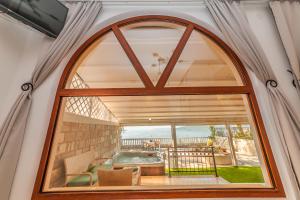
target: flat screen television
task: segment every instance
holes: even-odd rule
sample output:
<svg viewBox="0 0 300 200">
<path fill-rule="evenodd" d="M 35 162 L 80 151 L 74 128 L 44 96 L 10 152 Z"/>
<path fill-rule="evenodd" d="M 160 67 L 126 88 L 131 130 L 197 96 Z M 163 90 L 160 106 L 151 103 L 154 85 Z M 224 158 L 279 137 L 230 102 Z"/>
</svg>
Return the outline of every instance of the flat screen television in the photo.
<svg viewBox="0 0 300 200">
<path fill-rule="evenodd" d="M 52 37 L 57 37 L 61 31 L 65 23 L 68 11 L 67 7 L 57 0 L 0 0 L 0 10 L 21 21 Z"/>
</svg>

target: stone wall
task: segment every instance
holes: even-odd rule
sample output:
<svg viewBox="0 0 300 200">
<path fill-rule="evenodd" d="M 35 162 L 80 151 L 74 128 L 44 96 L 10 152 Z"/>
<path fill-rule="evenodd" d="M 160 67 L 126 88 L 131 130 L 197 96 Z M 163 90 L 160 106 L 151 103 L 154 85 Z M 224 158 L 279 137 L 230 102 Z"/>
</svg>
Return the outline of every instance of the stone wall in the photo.
<svg viewBox="0 0 300 200">
<path fill-rule="evenodd" d="M 63 122 L 60 125 L 55 134 L 55 143 L 53 147 L 56 148 L 55 156 L 52 170 L 51 172 L 50 187 L 60 187 L 64 185 L 65 179 L 64 159 L 70 157 L 84 153 L 88 151 L 94 151 L 96 155 L 95 159 L 100 160 L 102 163 L 105 159 L 110 158 L 119 150 L 120 146 L 120 132 L 118 124 L 100 120 L 90 119 L 86 118 L 88 117 L 76 116 L 73 114 L 67 114 L 68 116 L 64 118 Z"/>
</svg>

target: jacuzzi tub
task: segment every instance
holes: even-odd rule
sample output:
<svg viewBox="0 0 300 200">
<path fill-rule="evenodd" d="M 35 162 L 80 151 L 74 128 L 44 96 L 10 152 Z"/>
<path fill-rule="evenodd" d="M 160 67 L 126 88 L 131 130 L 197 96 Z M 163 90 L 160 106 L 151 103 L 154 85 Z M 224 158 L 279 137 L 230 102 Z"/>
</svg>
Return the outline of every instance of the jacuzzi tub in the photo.
<svg viewBox="0 0 300 200">
<path fill-rule="evenodd" d="M 145 176 L 149 176 L 164 175 L 165 173 L 165 163 L 163 158 L 159 152 L 149 151 L 122 151 L 113 156 L 112 164 L 114 169 L 137 166 L 141 167 L 141 175 Z"/>
</svg>

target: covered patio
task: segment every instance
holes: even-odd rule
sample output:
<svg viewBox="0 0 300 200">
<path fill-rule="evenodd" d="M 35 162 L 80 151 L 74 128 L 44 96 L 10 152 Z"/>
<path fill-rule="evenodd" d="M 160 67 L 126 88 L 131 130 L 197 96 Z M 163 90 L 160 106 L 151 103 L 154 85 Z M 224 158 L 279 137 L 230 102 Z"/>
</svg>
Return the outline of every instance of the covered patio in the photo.
<svg viewBox="0 0 300 200">
<path fill-rule="evenodd" d="M 91 200 L 124 199 L 249 198 L 253 199 L 278 198 L 285 200 L 300 199 L 300 167 L 299 156 L 300 104 L 299 97 L 300 61 L 299 18 L 300 4 L 298 0 L 168 0 L 164 1 L 132 0 L 0 0 L 0 95 L 0 196 L 0 200 Z"/>
</svg>

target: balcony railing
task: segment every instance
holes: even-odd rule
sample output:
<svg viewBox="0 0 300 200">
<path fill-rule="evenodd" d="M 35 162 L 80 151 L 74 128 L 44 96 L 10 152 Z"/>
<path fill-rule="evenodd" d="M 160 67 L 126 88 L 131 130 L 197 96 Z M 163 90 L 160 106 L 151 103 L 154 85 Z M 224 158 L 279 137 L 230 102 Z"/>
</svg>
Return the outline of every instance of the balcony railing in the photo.
<svg viewBox="0 0 300 200">
<path fill-rule="evenodd" d="M 166 148 L 174 146 L 172 138 L 131 138 L 127 139 L 122 139 L 121 142 L 121 149 L 147 149 L 152 147 L 153 148 Z M 182 147 L 195 146 L 206 146 L 207 144 L 208 137 L 188 137 L 184 138 L 177 138 L 177 145 Z"/>
<path fill-rule="evenodd" d="M 217 171 L 214 152 L 214 147 L 180 147 L 176 148 L 172 147 L 167 149 L 167 154 L 168 172 L 169 176 L 192 175 L 213 175 L 218 176 Z"/>
</svg>

